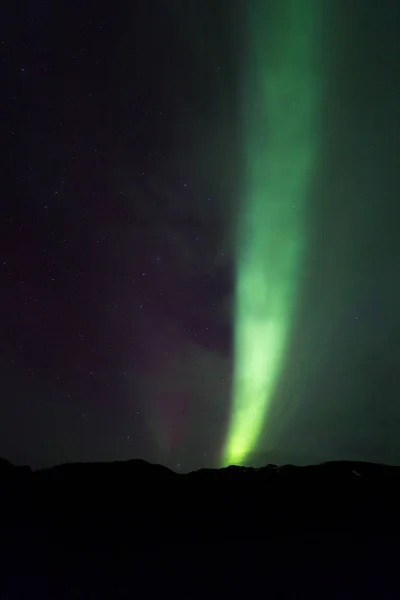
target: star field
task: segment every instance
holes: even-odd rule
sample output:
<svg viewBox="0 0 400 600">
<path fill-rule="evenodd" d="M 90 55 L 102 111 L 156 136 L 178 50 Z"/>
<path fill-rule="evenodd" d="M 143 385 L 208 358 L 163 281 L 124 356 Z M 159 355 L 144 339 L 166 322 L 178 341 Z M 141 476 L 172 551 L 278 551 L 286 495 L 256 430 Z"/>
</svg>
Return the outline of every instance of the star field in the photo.
<svg viewBox="0 0 400 600">
<path fill-rule="evenodd" d="M 0 415 L 0 457 L 38 467 L 66 461 L 148 459 L 183 471 L 218 464 L 230 413 L 234 356 L 235 224 L 240 217 L 243 133 L 239 117 L 243 23 L 241 2 L 233 2 L 229 11 L 224 2 L 143 1 L 129 5 L 116 1 L 112 7 L 93 2 L 60 4 L 41 1 L 0 7 L 0 61 L 3 80 L 0 235 L 1 392 Z M 272 438 L 264 437 L 254 452 L 263 459 L 270 450 L 290 461 L 349 457 L 399 462 L 400 451 L 395 424 L 399 417 L 398 342 L 399 330 L 398 154 L 400 82 L 398 65 L 400 13 L 394 2 L 353 2 L 350 6 L 341 0 L 332 8 L 326 64 L 329 80 L 322 108 L 321 149 L 307 209 L 307 246 L 283 370 L 271 411 Z M 287 103 L 298 114 L 298 97 Z"/>
</svg>

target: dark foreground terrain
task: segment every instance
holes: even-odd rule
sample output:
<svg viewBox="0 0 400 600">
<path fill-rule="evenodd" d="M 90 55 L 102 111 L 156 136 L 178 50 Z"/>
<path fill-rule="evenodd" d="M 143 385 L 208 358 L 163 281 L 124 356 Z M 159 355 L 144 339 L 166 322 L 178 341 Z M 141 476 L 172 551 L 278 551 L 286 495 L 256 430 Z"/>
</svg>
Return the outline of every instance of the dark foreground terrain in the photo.
<svg viewBox="0 0 400 600">
<path fill-rule="evenodd" d="M 400 570 L 398 566 L 400 551 L 400 468 L 366 463 L 328 463 L 311 467 L 272 466 L 256 469 L 233 467 L 217 470 L 202 470 L 184 475 L 175 473 L 164 467 L 137 460 L 123 463 L 71 464 L 38 471 L 0 461 L 1 524 L 0 537 L 0 598 L 103 598 L 135 597 L 255 598 L 262 597 L 281 598 L 318 597 L 353 598 L 361 594 L 383 598 L 400 597 Z"/>
</svg>

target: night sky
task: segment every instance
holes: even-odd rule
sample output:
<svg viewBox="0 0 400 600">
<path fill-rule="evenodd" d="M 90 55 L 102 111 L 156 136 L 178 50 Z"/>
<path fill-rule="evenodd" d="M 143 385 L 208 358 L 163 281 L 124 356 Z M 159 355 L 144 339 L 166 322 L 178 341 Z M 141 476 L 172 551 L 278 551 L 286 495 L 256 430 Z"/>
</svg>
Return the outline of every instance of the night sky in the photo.
<svg viewBox="0 0 400 600">
<path fill-rule="evenodd" d="M 149 0 L 113 3 L 24 0 L 0 5 L 1 102 L 0 292 L 0 455 L 15 463 L 40 467 L 68 461 L 122 460 L 141 458 L 183 471 L 219 465 L 230 414 L 234 363 L 235 223 L 242 187 L 243 139 L 240 105 L 243 90 L 244 16 L 247 3 L 240 0 Z M 331 459 L 353 459 L 400 463 L 400 202 L 400 3 L 392 0 L 320 0 L 326 7 L 323 64 L 325 85 L 319 130 L 320 150 L 307 210 L 307 248 L 300 274 L 284 362 L 274 394 L 270 416 L 248 462 L 314 462 Z"/>
</svg>

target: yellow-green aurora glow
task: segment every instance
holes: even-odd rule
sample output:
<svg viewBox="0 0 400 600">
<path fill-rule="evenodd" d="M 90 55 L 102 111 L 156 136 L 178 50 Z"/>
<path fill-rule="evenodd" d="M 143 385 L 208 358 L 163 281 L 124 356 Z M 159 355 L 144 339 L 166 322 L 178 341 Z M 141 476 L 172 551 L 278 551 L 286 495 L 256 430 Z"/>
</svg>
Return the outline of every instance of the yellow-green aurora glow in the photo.
<svg viewBox="0 0 400 600">
<path fill-rule="evenodd" d="M 244 464 L 250 451 L 254 450 L 265 421 L 282 367 L 298 288 L 307 233 L 306 208 L 318 152 L 318 113 L 320 98 L 321 13 L 325 0 L 251 0 L 247 4 L 246 56 L 243 94 L 244 180 L 237 221 L 235 314 L 235 358 L 232 393 L 232 411 L 222 460 L 223 464 Z"/>
</svg>

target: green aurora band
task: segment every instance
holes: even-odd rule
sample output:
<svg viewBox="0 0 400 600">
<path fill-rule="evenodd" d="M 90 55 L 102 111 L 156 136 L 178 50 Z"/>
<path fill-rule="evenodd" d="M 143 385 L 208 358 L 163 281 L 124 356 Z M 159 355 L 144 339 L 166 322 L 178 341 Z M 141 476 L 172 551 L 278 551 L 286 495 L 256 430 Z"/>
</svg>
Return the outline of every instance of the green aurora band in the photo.
<svg viewBox="0 0 400 600">
<path fill-rule="evenodd" d="M 321 96 L 322 10 L 325 0 L 251 0 L 247 4 L 246 34 L 247 46 L 243 93 L 244 181 L 237 220 L 235 314 L 235 358 L 232 393 L 232 410 L 221 464 L 244 464 L 250 452 L 254 451 L 268 415 L 276 385 L 282 370 L 295 306 L 307 235 L 306 211 L 319 151 L 319 111 Z"/>
</svg>

